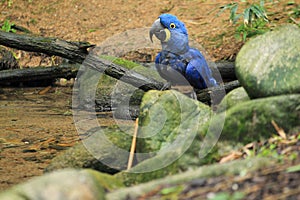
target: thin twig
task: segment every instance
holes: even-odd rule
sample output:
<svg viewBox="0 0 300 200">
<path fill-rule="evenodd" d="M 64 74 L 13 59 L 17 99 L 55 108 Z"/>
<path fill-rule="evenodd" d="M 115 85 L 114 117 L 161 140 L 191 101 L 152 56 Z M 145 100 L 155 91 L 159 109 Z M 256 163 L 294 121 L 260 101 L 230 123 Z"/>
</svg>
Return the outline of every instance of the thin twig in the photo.
<svg viewBox="0 0 300 200">
<path fill-rule="evenodd" d="M 299 25 L 300 23 L 300 21 L 298 21 L 292 17 L 289 18 L 297 25 Z"/>
<path fill-rule="evenodd" d="M 286 139 L 287 139 L 287 138 L 286 134 L 282 128 L 281 129 L 273 119 L 271 122 L 273 126 L 281 138 Z"/>
<path fill-rule="evenodd" d="M 130 151 L 128 163 L 127 170 L 131 169 L 133 163 L 134 153 L 136 146 L 136 141 L 138 129 L 138 118 L 136 118 L 135 124 L 135 128 L 133 137 L 131 146 L 131 150 Z"/>
</svg>

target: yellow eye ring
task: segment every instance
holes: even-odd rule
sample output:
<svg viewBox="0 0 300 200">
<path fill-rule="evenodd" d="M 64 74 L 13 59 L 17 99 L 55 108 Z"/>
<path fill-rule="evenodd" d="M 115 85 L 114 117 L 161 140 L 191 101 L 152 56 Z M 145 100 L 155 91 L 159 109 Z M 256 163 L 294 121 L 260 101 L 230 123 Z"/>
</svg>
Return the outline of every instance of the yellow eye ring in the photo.
<svg viewBox="0 0 300 200">
<path fill-rule="evenodd" d="M 175 27 L 176 29 L 176 25 L 173 23 L 171 23 L 170 26 L 170 28 L 174 29 Z"/>
</svg>

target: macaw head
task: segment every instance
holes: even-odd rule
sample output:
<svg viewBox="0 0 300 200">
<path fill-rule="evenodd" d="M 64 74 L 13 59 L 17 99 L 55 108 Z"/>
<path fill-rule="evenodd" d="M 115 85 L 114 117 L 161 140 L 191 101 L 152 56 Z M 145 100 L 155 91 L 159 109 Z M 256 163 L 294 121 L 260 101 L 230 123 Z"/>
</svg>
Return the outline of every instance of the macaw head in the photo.
<svg viewBox="0 0 300 200">
<path fill-rule="evenodd" d="M 161 42 L 163 51 L 164 50 L 169 51 L 176 54 L 180 54 L 184 53 L 189 50 L 188 39 L 188 35 L 187 30 L 183 22 L 180 21 L 176 16 L 169 14 L 163 14 L 159 16 L 159 17 L 153 24 L 150 30 L 150 38 L 151 42 L 154 34 Z"/>
</svg>

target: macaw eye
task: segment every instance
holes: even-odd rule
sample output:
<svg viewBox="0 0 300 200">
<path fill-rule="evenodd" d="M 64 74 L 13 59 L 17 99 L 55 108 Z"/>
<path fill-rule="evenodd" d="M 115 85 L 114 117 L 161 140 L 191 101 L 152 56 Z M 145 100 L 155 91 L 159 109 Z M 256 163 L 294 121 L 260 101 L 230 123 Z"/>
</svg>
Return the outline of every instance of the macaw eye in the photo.
<svg viewBox="0 0 300 200">
<path fill-rule="evenodd" d="M 176 25 L 173 23 L 171 23 L 170 26 L 170 28 L 174 29 L 175 27 L 176 29 Z"/>
</svg>

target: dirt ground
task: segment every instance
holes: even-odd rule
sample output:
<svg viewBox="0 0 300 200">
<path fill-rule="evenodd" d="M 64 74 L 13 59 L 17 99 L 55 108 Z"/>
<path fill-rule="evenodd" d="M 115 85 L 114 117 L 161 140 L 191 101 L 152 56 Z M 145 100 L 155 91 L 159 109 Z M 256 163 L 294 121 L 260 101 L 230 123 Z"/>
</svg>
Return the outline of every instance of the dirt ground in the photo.
<svg viewBox="0 0 300 200">
<path fill-rule="evenodd" d="M 219 7 L 232 1 L 221 0 L 217 1 L 175 0 L 164 1 L 154 0 L 150 1 L 136 0 L 92 0 L 88 1 L 78 0 L 50 0 L 13 0 L 10 7 L 7 0 L 1 0 L 0 5 L 0 23 L 6 19 L 8 19 L 17 25 L 25 27 L 37 35 L 60 38 L 73 41 L 87 41 L 94 44 L 99 44 L 107 38 L 130 29 L 149 27 L 161 13 L 167 12 L 177 15 L 186 25 L 189 32 L 190 38 L 201 44 L 213 60 L 233 60 L 244 42 L 234 38 L 234 31 L 236 27 L 228 22 L 229 13 L 225 12 L 217 17 Z M 0 190 L 2 190 L 41 174 L 54 156 L 78 142 L 78 136 L 75 128 L 71 111 L 71 105 L 72 87 L 52 87 L 46 94 L 39 94 L 44 88 L 20 88 L 4 88 L 0 93 L 0 131 Z M 14 50 L 21 67 L 45 65 L 53 64 L 53 57 L 46 57 L 38 54 Z M 285 5 L 287 1 L 274 2 L 276 4 L 267 4 L 267 8 L 272 8 L 271 22 L 268 26 L 273 27 L 279 24 L 287 22 L 290 6 Z"/>
</svg>

